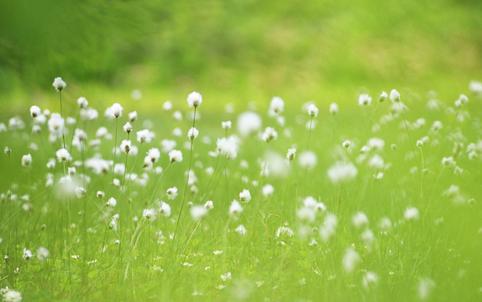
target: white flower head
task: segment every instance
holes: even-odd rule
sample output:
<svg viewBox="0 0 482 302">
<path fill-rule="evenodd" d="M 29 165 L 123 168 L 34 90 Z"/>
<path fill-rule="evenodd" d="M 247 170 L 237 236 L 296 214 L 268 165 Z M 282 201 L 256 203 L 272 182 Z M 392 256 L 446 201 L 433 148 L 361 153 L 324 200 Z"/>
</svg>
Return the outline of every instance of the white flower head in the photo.
<svg viewBox="0 0 482 302">
<path fill-rule="evenodd" d="M 22 296 L 20 292 L 7 288 L 4 288 L 0 289 L 0 294 L 3 299 L 4 302 L 21 302 L 22 300 Z"/>
<path fill-rule="evenodd" d="M 329 109 L 330 114 L 334 115 L 338 113 L 339 111 L 339 107 L 337 103 L 334 102 L 330 104 Z"/>
<path fill-rule="evenodd" d="M 363 276 L 362 283 L 363 287 L 367 289 L 374 285 L 378 282 L 378 276 L 376 273 L 369 271 L 367 271 Z"/>
<path fill-rule="evenodd" d="M 41 110 L 38 106 L 34 105 L 30 107 L 30 114 L 32 118 L 35 118 L 41 115 Z"/>
<path fill-rule="evenodd" d="M 188 130 L 187 137 L 191 140 L 193 140 L 197 138 L 199 134 L 199 130 L 197 128 L 193 127 Z"/>
<path fill-rule="evenodd" d="M 272 98 L 270 105 L 270 112 L 274 114 L 281 114 L 284 110 L 284 103 L 283 99 L 277 96 L 276 96 Z"/>
<path fill-rule="evenodd" d="M 379 96 L 379 102 L 383 102 L 387 100 L 388 99 L 388 95 L 386 91 L 382 91 L 380 95 Z"/>
<path fill-rule="evenodd" d="M 138 115 L 136 111 L 133 111 L 129 113 L 128 116 L 130 122 L 133 122 L 137 120 Z"/>
<path fill-rule="evenodd" d="M 166 190 L 166 193 L 168 197 L 170 200 L 174 200 L 177 196 L 178 195 L 178 191 L 177 187 L 171 187 Z"/>
<path fill-rule="evenodd" d="M 127 154 L 132 150 L 132 144 L 130 140 L 123 140 L 120 145 L 120 147 L 121 151 Z"/>
<path fill-rule="evenodd" d="M 372 98 L 367 94 L 360 94 L 358 98 L 358 104 L 361 106 L 367 106 L 371 104 L 372 100 Z"/>
<path fill-rule="evenodd" d="M 237 157 L 239 146 L 239 138 L 233 135 L 231 136 L 217 139 L 216 145 L 218 153 L 229 159 L 233 159 Z"/>
<path fill-rule="evenodd" d="M 315 167 L 317 163 L 317 157 L 315 153 L 311 151 L 304 151 L 299 155 L 298 160 L 299 164 L 302 168 L 311 169 Z"/>
<path fill-rule="evenodd" d="M 171 215 L 171 208 L 169 204 L 165 202 L 161 201 L 160 204 L 159 213 L 164 216 L 166 217 L 170 217 Z"/>
<path fill-rule="evenodd" d="M 274 191 L 274 187 L 270 184 L 266 184 L 262 189 L 262 193 L 264 197 L 269 197 L 273 195 Z"/>
<path fill-rule="evenodd" d="M 43 247 L 39 247 L 37 250 L 36 255 L 38 260 L 43 261 L 47 259 L 49 255 L 49 250 L 47 248 Z"/>
<path fill-rule="evenodd" d="M 111 197 L 107 200 L 106 205 L 108 207 L 114 208 L 117 204 L 117 200 L 113 197 Z"/>
<path fill-rule="evenodd" d="M 415 220 L 419 218 L 419 210 L 415 207 L 410 207 L 406 209 L 404 213 L 404 218 L 407 220 Z"/>
<path fill-rule="evenodd" d="M 190 108 L 197 108 L 202 102 L 202 95 L 198 92 L 194 91 L 190 93 L 187 98 L 187 102 Z"/>
<path fill-rule="evenodd" d="M 353 272 L 355 268 L 360 260 L 360 256 L 359 255 L 354 249 L 350 247 L 345 252 L 342 262 L 343 267 L 346 272 L 349 273 Z"/>
<path fill-rule="evenodd" d="M 73 160 L 68 150 L 64 148 L 62 148 L 56 151 L 56 157 L 59 162 L 65 162 Z"/>
<path fill-rule="evenodd" d="M 266 127 L 264 131 L 261 136 L 262 140 L 266 142 L 269 142 L 276 139 L 278 137 L 278 133 L 277 132 L 274 128 L 270 127 Z"/>
<path fill-rule="evenodd" d="M 170 151 L 169 152 L 168 157 L 169 155 L 169 161 L 172 163 L 178 162 L 182 162 L 183 158 L 182 152 L 178 150 L 174 149 Z"/>
<path fill-rule="evenodd" d="M 400 94 L 396 89 L 392 89 L 390 92 L 389 96 L 390 100 L 390 101 L 395 102 L 399 102 L 400 100 Z"/>
<path fill-rule="evenodd" d="M 355 178 L 357 176 L 358 172 L 357 168 L 351 163 L 349 162 L 337 162 L 329 168 L 327 174 L 332 183 L 339 183 L 351 180 Z"/>
<path fill-rule="evenodd" d="M 246 189 L 242 190 L 239 194 L 239 199 L 244 202 L 248 202 L 251 201 L 251 194 L 249 190 Z"/>
<path fill-rule="evenodd" d="M 296 156 L 296 152 L 297 152 L 296 148 L 293 147 L 288 149 L 286 157 L 289 161 L 293 161 Z"/>
<path fill-rule="evenodd" d="M 26 248 L 24 248 L 23 251 L 23 256 L 22 256 L 24 260 L 30 260 L 33 256 L 33 255 L 32 251 Z"/>
<path fill-rule="evenodd" d="M 157 211 L 155 209 L 151 208 L 146 208 L 148 209 L 144 209 L 142 213 L 143 218 L 144 218 L 149 221 L 153 221 L 156 220 L 157 216 Z"/>
<path fill-rule="evenodd" d="M 132 124 L 130 122 L 126 122 L 123 126 L 123 131 L 127 133 L 128 134 L 132 132 L 133 128 Z"/>
<path fill-rule="evenodd" d="M 108 114 L 110 114 L 112 118 L 118 118 L 122 116 L 123 111 L 123 107 L 118 103 L 114 103 L 108 110 Z"/>
<path fill-rule="evenodd" d="M 32 158 L 31 154 L 27 154 L 22 156 L 21 163 L 23 167 L 28 167 L 30 166 L 32 162 Z"/>
<path fill-rule="evenodd" d="M 353 225 L 357 228 L 361 228 L 363 226 L 367 225 L 369 221 L 368 222 L 368 218 L 364 212 L 358 212 L 352 217 L 352 221 Z"/>
<path fill-rule="evenodd" d="M 205 206 L 199 205 L 193 205 L 190 209 L 190 213 L 193 220 L 197 221 L 201 219 L 207 214 L 208 210 Z"/>
<path fill-rule="evenodd" d="M 66 88 L 67 84 L 63 80 L 61 77 L 56 77 L 53 82 L 52 85 L 57 91 L 61 91 Z"/>
<path fill-rule="evenodd" d="M 151 143 L 155 136 L 154 132 L 148 129 L 144 129 L 136 132 L 137 141 L 140 143 Z"/>
<path fill-rule="evenodd" d="M 318 116 L 319 112 L 319 110 L 317 106 L 313 103 L 310 103 L 306 105 L 306 110 L 309 116 L 313 118 Z"/>
<path fill-rule="evenodd" d="M 224 121 L 221 123 L 222 129 L 226 130 L 231 129 L 232 125 L 232 122 L 228 120 L 229 121 Z"/>
<path fill-rule="evenodd" d="M 247 136 L 257 132 L 261 127 L 262 123 L 262 121 L 260 117 L 257 113 L 249 111 L 243 113 L 239 115 L 237 125 L 239 133 L 243 136 Z"/>
<path fill-rule="evenodd" d="M 77 105 L 82 109 L 86 109 L 88 106 L 88 101 L 84 96 L 83 98 L 82 96 L 77 99 Z"/>
<path fill-rule="evenodd" d="M 243 212 L 243 208 L 240 203 L 237 200 L 233 200 L 229 208 L 229 213 L 231 216 L 235 216 Z"/>
</svg>

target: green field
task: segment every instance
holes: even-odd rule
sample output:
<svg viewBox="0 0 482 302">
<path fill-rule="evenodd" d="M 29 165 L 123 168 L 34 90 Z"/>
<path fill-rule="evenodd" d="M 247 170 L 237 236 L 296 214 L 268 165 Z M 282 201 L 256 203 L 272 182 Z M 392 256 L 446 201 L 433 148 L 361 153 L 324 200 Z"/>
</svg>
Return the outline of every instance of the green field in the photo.
<svg viewBox="0 0 482 302">
<path fill-rule="evenodd" d="M 482 297 L 482 45 L 481 1 L 280 1 L 276 2 L 242 1 L 28 1 L 0 2 L 0 256 L 0 301 L 480 301 Z"/>
<path fill-rule="evenodd" d="M 419 299 L 476 301 L 481 295 L 480 154 L 480 107 L 476 96 L 458 107 L 449 102 L 403 97 L 399 102 L 373 100 L 370 106 L 341 106 L 335 115 L 323 106 L 317 117 L 310 117 L 306 111 L 288 104 L 280 114 L 267 114 L 269 102 L 256 108 L 264 128 L 258 129 L 256 120 L 238 120 L 238 115 L 248 108 L 213 114 L 204 110 L 213 100 L 206 99 L 197 109 L 196 126 L 200 133 L 191 146 L 186 134 L 192 123 L 192 110 L 183 102 L 168 111 L 160 109 L 147 115 L 140 114 L 128 136 L 121 128 L 128 121 L 127 112 L 114 121 L 105 118 L 101 109 L 97 121 L 81 120 L 65 128 L 66 147 L 72 158 L 64 162 L 56 153 L 63 145 L 60 133 L 52 130 L 50 120 L 45 125 L 29 117 L 27 108 L 17 119 L 24 119 L 24 129 L 9 128 L 1 134 L 3 144 L 13 151 L 2 156 L 1 251 L 7 257 L 1 266 L 2 284 L 21 291 L 26 301 L 197 300 L 391 300 L 403 301 Z M 144 156 L 148 150 L 162 146 L 161 157 L 154 165 L 145 167 Z M 161 140 L 171 140 L 183 154 L 182 162 L 170 162 L 168 143 L 161 144 Z M 137 154 L 113 150 L 123 139 L 130 139 L 137 148 Z M 275 128 L 278 136 L 266 143 L 259 135 L 267 125 Z M 153 142 L 139 143 L 138 132 L 145 128 L 155 132 Z M 244 211 L 234 215 L 228 214 L 233 200 L 239 201 Z M 85 129 L 88 138 L 79 142 L 77 133 L 72 143 L 73 128 Z M 237 144 L 218 144 L 217 139 L 236 136 Z M 31 165 L 22 168 L 22 155 L 32 154 Z M 251 201 L 240 201 L 240 191 L 250 190 Z M 291 146 L 298 151 L 291 162 L 285 156 Z M 221 121 L 233 120 L 233 129 L 221 129 Z M 178 187 L 178 196 L 172 200 L 166 190 Z M 45 247 L 49 253 L 45 259 L 36 250 Z M 171 215 L 160 205 L 161 200 L 170 205 Z M 207 200 L 213 200 L 214 208 L 204 211 Z M 346 168 L 328 171 L 340 161 Z M 243 137 L 239 135 L 252 127 L 254 133 Z M 314 152 L 316 163 L 306 155 L 306 151 Z M 39 125 L 40 133 L 32 133 L 32 125 Z M 113 167 L 110 161 L 128 168 Z M 96 157 L 107 161 L 91 163 Z M 111 197 L 115 198 L 116 205 L 108 204 Z M 96 197 L 98 191 L 104 192 L 106 196 Z M 105 127 L 106 133 L 99 133 L 99 127 Z"/>
</svg>

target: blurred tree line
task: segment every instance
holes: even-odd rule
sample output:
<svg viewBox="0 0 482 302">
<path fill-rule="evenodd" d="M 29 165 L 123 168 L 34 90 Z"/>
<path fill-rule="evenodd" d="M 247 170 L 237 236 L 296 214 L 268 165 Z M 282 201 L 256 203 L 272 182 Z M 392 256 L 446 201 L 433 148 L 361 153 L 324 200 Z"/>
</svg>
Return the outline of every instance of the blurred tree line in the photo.
<svg viewBox="0 0 482 302">
<path fill-rule="evenodd" d="M 349 79 L 375 80 L 380 78 L 395 79 L 416 76 L 422 77 L 439 72 L 465 73 L 478 75 L 481 68 L 482 34 L 481 1 L 392 1 L 271 1 L 237 0 L 174 1 L 160 0 L 0 0 L 0 88 L 7 89 L 13 81 L 44 87 L 54 76 L 59 75 L 79 81 L 117 84 L 126 81 L 159 83 L 188 82 L 194 78 L 203 79 L 207 83 L 229 81 L 265 81 L 283 86 L 292 82 L 343 81 Z"/>
</svg>

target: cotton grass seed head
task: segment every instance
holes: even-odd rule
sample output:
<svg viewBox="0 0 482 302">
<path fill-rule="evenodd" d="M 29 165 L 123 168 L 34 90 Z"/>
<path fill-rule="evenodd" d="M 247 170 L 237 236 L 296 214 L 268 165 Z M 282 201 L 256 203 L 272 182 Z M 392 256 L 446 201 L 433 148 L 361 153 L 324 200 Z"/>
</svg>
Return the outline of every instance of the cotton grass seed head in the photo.
<svg viewBox="0 0 482 302">
<path fill-rule="evenodd" d="M 201 105 L 202 101 L 202 96 L 199 92 L 193 91 L 188 95 L 187 100 L 188 105 L 192 108 L 196 108 Z"/>
<path fill-rule="evenodd" d="M 361 106 L 367 106 L 371 104 L 372 100 L 372 98 L 367 94 L 360 94 L 358 98 L 358 104 Z"/>
<path fill-rule="evenodd" d="M 31 154 L 26 154 L 24 155 L 23 155 L 21 159 L 21 163 L 23 167 L 29 167 L 32 163 L 32 158 Z"/>
<path fill-rule="evenodd" d="M 56 90 L 60 92 L 61 91 L 65 89 L 67 85 L 65 81 L 60 77 L 56 77 L 53 82 L 52 85 Z"/>
<path fill-rule="evenodd" d="M 36 118 L 41 115 L 41 110 L 38 106 L 34 105 L 30 107 L 30 114 L 32 118 Z"/>
<path fill-rule="evenodd" d="M 182 162 L 183 158 L 182 152 L 174 149 L 175 150 L 171 150 L 168 154 L 169 158 L 169 160 L 171 163 Z"/>
</svg>

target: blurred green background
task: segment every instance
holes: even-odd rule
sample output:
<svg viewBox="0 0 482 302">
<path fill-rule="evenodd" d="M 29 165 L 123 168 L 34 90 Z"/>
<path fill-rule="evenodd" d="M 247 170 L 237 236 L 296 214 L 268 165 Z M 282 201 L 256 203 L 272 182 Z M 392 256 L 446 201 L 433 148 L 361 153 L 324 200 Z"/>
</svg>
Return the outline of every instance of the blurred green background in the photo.
<svg viewBox="0 0 482 302">
<path fill-rule="evenodd" d="M 407 88 L 423 91 L 432 89 L 453 91 L 454 96 L 466 89 L 469 80 L 482 80 L 482 0 L 352 1 L 261 1 L 245 0 L 165 1 L 161 0 L 111 1 L 102 0 L 64 1 L 0 0 L 0 93 L 2 102 L 35 98 L 50 90 L 53 77 L 60 75 L 68 82 L 72 94 L 98 94 L 108 89 L 122 97 L 129 96 L 132 89 L 140 89 L 152 99 L 176 97 L 195 89 L 213 96 L 235 100 L 264 99 L 275 94 L 290 99 L 340 98 L 343 94 L 354 95 L 364 88 L 378 94 L 376 89 Z"/>
</svg>

